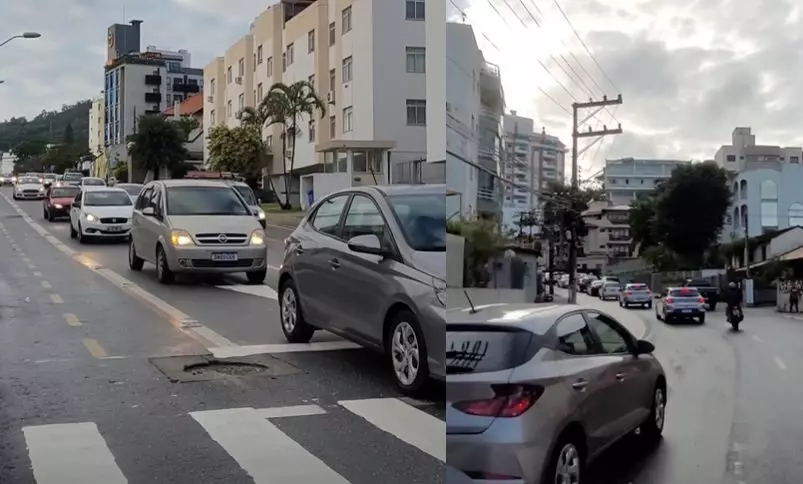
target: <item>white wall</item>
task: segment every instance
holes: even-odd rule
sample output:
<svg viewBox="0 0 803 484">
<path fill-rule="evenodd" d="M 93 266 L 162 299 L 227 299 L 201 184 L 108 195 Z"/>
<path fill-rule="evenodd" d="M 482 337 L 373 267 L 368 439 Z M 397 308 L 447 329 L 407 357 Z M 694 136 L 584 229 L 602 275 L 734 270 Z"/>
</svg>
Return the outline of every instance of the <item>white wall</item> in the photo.
<svg viewBox="0 0 803 484">
<path fill-rule="evenodd" d="M 426 59 L 427 141 L 427 161 L 437 161 L 446 159 L 446 115 L 445 106 L 447 97 L 446 86 L 448 59 L 445 63 L 446 53 L 446 2 L 429 2 L 427 6 L 427 17 L 425 37 Z"/>
</svg>

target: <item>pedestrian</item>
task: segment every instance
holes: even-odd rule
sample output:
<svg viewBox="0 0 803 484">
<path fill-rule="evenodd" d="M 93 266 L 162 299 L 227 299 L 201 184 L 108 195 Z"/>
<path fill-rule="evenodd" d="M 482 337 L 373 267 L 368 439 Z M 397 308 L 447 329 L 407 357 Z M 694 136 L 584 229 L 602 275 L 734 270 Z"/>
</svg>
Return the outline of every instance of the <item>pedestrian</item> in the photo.
<svg viewBox="0 0 803 484">
<path fill-rule="evenodd" d="M 798 282 L 794 282 L 791 286 L 789 296 L 789 311 L 792 312 L 799 313 L 800 286 Z"/>
</svg>

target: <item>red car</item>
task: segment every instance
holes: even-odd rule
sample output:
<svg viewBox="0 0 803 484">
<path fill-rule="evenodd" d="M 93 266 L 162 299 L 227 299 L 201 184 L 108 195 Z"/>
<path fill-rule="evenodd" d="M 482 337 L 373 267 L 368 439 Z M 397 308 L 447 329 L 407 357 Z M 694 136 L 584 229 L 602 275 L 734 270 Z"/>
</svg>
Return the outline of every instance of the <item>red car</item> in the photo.
<svg viewBox="0 0 803 484">
<path fill-rule="evenodd" d="M 62 186 L 53 186 L 46 192 L 46 197 L 43 201 L 43 214 L 44 218 L 51 222 L 60 217 L 69 217 L 70 209 L 72 202 L 80 191 L 80 187 L 71 185 L 64 185 Z"/>
</svg>

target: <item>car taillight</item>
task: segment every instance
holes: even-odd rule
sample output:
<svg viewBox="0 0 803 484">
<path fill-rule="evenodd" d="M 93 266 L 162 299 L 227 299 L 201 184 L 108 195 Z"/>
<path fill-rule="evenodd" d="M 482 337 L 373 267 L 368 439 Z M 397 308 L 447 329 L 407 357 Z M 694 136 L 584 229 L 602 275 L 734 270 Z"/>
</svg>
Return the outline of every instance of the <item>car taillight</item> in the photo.
<svg viewBox="0 0 803 484">
<path fill-rule="evenodd" d="M 626 291 L 623 293 L 627 296 L 630 296 L 632 294 L 631 291 Z"/>
<path fill-rule="evenodd" d="M 675 300 L 671 297 L 668 297 L 664 299 L 667 304 L 672 304 L 674 301 Z"/>
<path fill-rule="evenodd" d="M 705 298 L 703 297 L 699 297 L 698 300 L 699 303 L 704 304 L 705 302 Z"/>
<path fill-rule="evenodd" d="M 456 402 L 452 406 L 458 410 L 469 415 L 491 417 L 514 418 L 520 416 L 533 406 L 543 393 L 544 389 L 540 386 L 507 384 L 503 385 L 491 385 L 496 395 L 492 398 L 487 399 Z"/>
</svg>

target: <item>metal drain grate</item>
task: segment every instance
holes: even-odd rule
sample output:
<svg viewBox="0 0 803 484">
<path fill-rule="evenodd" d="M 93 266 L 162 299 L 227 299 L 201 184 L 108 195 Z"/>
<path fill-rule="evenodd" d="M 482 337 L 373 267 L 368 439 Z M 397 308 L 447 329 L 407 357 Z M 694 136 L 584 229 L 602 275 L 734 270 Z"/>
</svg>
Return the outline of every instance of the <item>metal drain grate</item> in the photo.
<svg viewBox="0 0 803 484">
<path fill-rule="evenodd" d="M 216 360 L 212 360 L 204 363 L 189 365 L 184 368 L 184 371 L 191 373 L 193 375 L 201 375 L 208 371 L 230 376 L 245 376 L 267 372 L 270 368 L 264 365 L 256 363 L 234 362 L 224 362 Z"/>
</svg>

